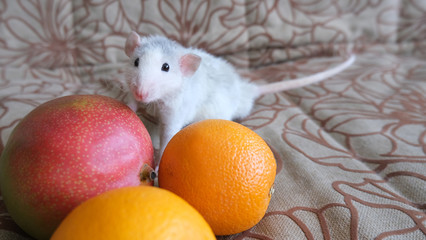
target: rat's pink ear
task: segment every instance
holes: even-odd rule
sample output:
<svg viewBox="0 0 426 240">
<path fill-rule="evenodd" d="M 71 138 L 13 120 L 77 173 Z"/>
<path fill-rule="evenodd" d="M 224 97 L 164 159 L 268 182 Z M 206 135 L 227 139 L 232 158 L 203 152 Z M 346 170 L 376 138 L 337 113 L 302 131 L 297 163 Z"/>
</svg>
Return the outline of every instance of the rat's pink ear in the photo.
<svg viewBox="0 0 426 240">
<path fill-rule="evenodd" d="M 201 57 L 197 56 L 199 55 L 191 54 L 186 54 L 180 58 L 179 62 L 181 71 L 184 77 L 190 77 L 195 73 L 199 66 L 201 62 Z"/>
<path fill-rule="evenodd" d="M 131 57 L 136 47 L 140 46 L 140 37 L 136 32 L 132 31 L 128 37 L 125 44 L 125 52 L 128 57 Z"/>
</svg>

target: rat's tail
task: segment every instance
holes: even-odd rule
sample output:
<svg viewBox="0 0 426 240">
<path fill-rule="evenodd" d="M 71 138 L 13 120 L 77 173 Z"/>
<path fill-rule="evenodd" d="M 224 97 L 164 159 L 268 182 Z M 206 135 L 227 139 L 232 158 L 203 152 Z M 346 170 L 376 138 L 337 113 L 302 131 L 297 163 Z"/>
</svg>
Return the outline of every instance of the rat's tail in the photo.
<svg viewBox="0 0 426 240">
<path fill-rule="evenodd" d="M 335 75 L 346 69 L 348 67 L 354 62 L 356 58 L 355 55 L 351 55 L 346 61 L 339 65 L 325 71 L 320 72 L 312 75 L 296 79 L 279 81 L 279 82 L 262 85 L 258 87 L 259 92 L 259 96 L 265 94 L 283 91 L 292 89 L 305 86 L 314 83 L 319 82 Z"/>
</svg>

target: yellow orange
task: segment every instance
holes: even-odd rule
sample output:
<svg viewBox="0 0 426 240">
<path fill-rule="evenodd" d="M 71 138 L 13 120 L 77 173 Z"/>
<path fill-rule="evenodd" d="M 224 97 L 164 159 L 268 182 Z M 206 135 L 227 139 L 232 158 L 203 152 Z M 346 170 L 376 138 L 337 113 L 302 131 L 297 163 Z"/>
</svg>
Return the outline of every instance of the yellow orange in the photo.
<svg viewBox="0 0 426 240">
<path fill-rule="evenodd" d="M 264 215 L 270 202 L 272 189 L 276 172 L 276 163 L 272 152 L 263 139 L 253 131 L 242 125 L 231 121 L 221 120 L 206 120 L 188 126 L 174 136 L 165 149 L 160 165 L 158 178 L 160 187 L 172 191 L 186 200 L 201 213 L 210 225 L 216 235 L 226 235 L 238 233 L 250 228 L 259 222 Z"/>
<path fill-rule="evenodd" d="M 102 194 L 83 203 L 72 211 L 63 221 L 52 236 L 51 240 L 93 240 L 97 239 L 108 240 L 119 240 L 166 239 L 174 240 L 179 239 L 216 239 L 210 227 L 199 213 L 184 200 L 169 191 L 154 187 L 148 186 L 138 186 L 136 187 L 127 187 L 113 190 Z"/>
</svg>

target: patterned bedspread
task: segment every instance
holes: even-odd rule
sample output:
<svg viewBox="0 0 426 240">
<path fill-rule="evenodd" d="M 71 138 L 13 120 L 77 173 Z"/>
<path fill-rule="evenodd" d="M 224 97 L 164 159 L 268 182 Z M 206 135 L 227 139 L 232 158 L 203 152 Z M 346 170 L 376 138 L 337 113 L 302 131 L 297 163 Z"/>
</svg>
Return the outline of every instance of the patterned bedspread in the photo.
<svg viewBox="0 0 426 240">
<path fill-rule="evenodd" d="M 132 29 L 143 35 L 154 34 L 164 35 L 185 45 L 202 48 L 233 63 L 242 75 L 259 84 L 305 76 L 328 69 L 344 61 L 349 53 L 357 53 L 357 59 L 353 65 L 343 72 L 320 83 L 288 91 L 265 95 L 257 99 L 252 114 L 239 122 L 257 132 L 270 146 L 275 155 L 278 166 L 274 194 L 265 217 L 254 228 L 232 236 L 221 236 L 217 239 L 425 239 L 426 229 L 426 74 L 426 2 L 418 0 L 372 1 L 356 0 L 352 1 L 308 0 L 304 1 L 274 0 L 189 1 L 149 0 L 134 1 L 114 0 L 73 1 L 67 0 L 10 1 L 0 0 L 0 151 L 4 148 L 11 131 L 26 114 L 40 104 L 60 96 L 75 94 L 101 94 L 125 101 L 127 94 L 123 85 L 125 68 L 130 64 L 123 50 L 126 37 Z M 0 239 L 31 239 L 13 221 L 0 200 Z M 155 121 L 139 112 L 150 129 L 155 129 Z"/>
</svg>

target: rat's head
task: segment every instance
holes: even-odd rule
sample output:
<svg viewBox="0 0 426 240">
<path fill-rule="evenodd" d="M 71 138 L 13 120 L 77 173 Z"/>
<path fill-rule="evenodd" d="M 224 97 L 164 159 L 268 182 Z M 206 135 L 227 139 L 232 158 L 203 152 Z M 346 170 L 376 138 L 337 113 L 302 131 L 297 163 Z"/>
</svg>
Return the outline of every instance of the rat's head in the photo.
<svg viewBox="0 0 426 240">
<path fill-rule="evenodd" d="M 127 39 L 125 47 L 125 52 L 131 61 L 131 68 L 128 72 L 127 80 L 130 89 L 136 100 L 147 103 L 159 100 L 164 100 L 168 97 L 172 97 L 181 90 L 184 79 L 193 75 L 199 67 L 201 60 L 199 56 L 192 54 L 183 54 L 185 48 L 175 42 L 163 37 L 158 36 L 141 38 L 137 33 L 132 32 Z"/>
</svg>

